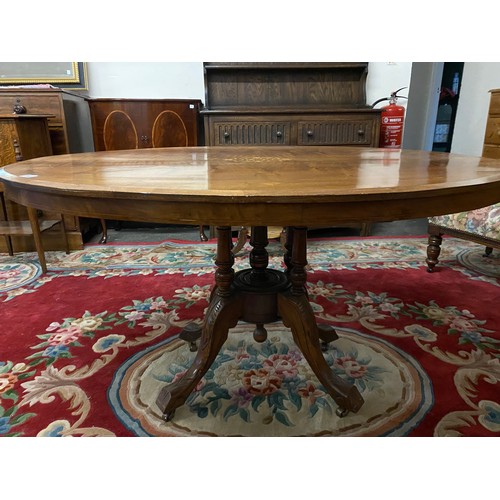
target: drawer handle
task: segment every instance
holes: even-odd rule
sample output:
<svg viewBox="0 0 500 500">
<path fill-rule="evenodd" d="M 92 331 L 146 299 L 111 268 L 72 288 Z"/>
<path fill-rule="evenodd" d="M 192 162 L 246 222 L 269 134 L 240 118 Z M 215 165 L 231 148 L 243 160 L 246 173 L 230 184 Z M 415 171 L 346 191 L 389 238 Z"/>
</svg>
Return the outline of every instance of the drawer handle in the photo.
<svg viewBox="0 0 500 500">
<path fill-rule="evenodd" d="M 228 139 L 230 137 L 230 133 L 226 131 L 225 130 L 224 135 L 223 133 L 224 138 Z"/>
<path fill-rule="evenodd" d="M 307 135 L 308 137 L 312 137 L 314 135 L 312 130 L 308 130 L 307 133 Z"/>
<path fill-rule="evenodd" d="M 17 99 L 16 104 L 14 104 L 13 109 L 14 114 L 25 114 L 27 111 L 25 106 L 24 106 L 20 103 L 20 99 Z"/>
<path fill-rule="evenodd" d="M 283 133 L 280 131 L 277 131 L 276 135 L 279 139 L 280 138 L 283 136 Z"/>
<path fill-rule="evenodd" d="M 141 136 L 141 141 L 145 143 L 148 142 L 148 136 L 144 135 Z"/>
<path fill-rule="evenodd" d="M 363 129 L 359 129 L 357 133 L 358 133 L 359 136 L 363 136 L 365 135 L 365 131 Z"/>
</svg>

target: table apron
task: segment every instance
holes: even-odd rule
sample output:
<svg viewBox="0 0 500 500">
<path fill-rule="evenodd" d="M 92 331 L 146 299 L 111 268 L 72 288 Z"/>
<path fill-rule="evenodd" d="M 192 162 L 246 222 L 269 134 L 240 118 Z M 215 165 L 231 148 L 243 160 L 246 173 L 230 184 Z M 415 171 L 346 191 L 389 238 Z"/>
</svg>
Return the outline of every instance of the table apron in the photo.
<svg viewBox="0 0 500 500">
<path fill-rule="evenodd" d="M 243 225 L 249 226 L 266 225 L 289 226 L 305 226 L 332 225 L 339 223 L 370 222 L 400 220 L 447 214 L 479 208 L 499 201 L 498 190 L 485 187 L 479 191 L 474 189 L 461 191 L 443 192 L 438 196 L 427 196 L 420 194 L 391 199 L 344 201 L 339 197 L 330 202 L 312 203 L 273 202 L 267 203 L 261 201 L 251 202 L 224 201 L 220 202 L 185 201 L 162 199 L 147 196 L 130 198 L 102 198 L 57 191 L 45 192 L 20 188 L 5 183 L 6 194 L 8 198 L 22 205 L 48 211 L 95 218 L 178 224 Z"/>
</svg>

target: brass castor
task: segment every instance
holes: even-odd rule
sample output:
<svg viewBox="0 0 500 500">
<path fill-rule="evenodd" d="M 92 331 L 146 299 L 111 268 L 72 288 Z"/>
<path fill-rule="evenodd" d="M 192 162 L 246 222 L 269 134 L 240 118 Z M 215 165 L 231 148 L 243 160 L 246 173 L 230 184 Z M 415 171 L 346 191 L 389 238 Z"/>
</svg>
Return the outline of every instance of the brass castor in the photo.
<svg viewBox="0 0 500 500">
<path fill-rule="evenodd" d="M 197 345 L 197 340 L 201 337 L 202 327 L 195 323 L 188 323 L 184 328 L 179 335 L 179 338 L 183 340 L 188 343 L 190 351 L 193 352 L 197 351 L 198 346 Z"/>
<path fill-rule="evenodd" d="M 166 422 L 167 422 L 171 421 L 175 414 L 175 409 L 169 412 L 164 413 L 161 418 Z"/>
<path fill-rule="evenodd" d="M 336 415 L 340 418 L 342 418 L 346 416 L 349 412 L 349 410 L 345 408 L 338 407 L 336 410 Z"/>
</svg>

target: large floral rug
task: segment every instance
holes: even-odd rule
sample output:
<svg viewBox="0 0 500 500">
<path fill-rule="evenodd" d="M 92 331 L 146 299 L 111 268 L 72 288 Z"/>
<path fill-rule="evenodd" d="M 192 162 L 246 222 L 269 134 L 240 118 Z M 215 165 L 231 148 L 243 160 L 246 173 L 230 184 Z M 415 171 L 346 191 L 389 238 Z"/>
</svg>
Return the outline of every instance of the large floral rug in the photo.
<svg viewBox="0 0 500 500">
<path fill-rule="evenodd" d="M 163 421 L 154 400 L 162 387 L 182 376 L 195 355 L 178 336 L 185 324 L 202 321 L 214 278 L 214 243 L 172 242 L 92 246 L 71 253 L 47 252 L 48 274 L 42 275 L 35 254 L 0 255 L 0 436 L 498 436 L 500 429 L 500 305 L 500 260 L 497 252 L 485 259 L 481 246 L 450 238 L 445 239 L 436 273 L 428 274 L 425 267 L 426 238 L 373 238 L 312 240 L 308 244 L 308 292 L 318 321 L 335 327 L 340 337 L 324 354 L 333 371 L 357 385 L 365 401 L 359 413 L 337 417 L 336 406 L 311 371 L 282 322 L 268 325 L 268 340 L 258 344 L 252 339 L 253 325 L 241 323 L 235 327 L 209 371 L 170 423 Z M 282 267 L 282 251 L 277 241 L 269 245 L 271 267 Z M 236 258 L 235 269 L 247 267 L 248 246 Z"/>
</svg>

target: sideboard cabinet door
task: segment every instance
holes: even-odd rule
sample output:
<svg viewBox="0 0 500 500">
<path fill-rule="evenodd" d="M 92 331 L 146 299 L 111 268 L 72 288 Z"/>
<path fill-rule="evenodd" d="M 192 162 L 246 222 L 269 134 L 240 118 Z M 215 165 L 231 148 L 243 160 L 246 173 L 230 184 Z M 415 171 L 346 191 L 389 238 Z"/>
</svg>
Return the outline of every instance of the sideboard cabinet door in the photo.
<svg viewBox="0 0 500 500">
<path fill-rule="evenodd" d="M 201 129 L 199 125 L 201 101 L 197 100 L 171 99 L 100 99 L 88 99 L 90 111 L 95 150 L 99 151 L 161 147 L 192 146 L 200 145 L 200 139 Z"/>
</svg>

